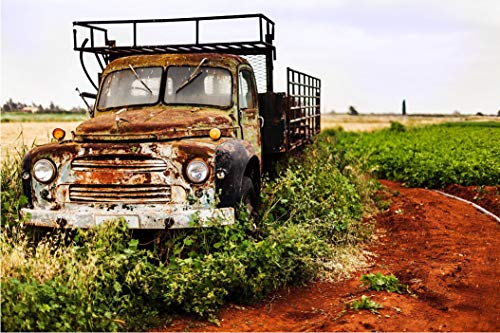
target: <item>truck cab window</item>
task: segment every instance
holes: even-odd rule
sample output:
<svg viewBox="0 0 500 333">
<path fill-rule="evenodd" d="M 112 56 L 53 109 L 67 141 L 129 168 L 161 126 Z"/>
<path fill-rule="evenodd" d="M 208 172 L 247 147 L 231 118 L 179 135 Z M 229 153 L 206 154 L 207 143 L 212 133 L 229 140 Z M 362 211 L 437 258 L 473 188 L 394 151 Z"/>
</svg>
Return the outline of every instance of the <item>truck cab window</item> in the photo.
<svg viewBox="0 0 500 333">
<path fill-rule="evenodd" d="M 255 89 L 253 77 L 251 72 L 247 70 L 242 70 L 239 74 L 239 109 L 255 109 L 256 107 Z"/>
<path fill-rule="evenodd" d="M 160 85 L 162 73 L 162 67 L 139 67 L 134 69 L 136 73 L 131 69 L 125 69 L 113 72 L 107 75 L 103 84 L 99 98 L 98 105 L 98 109 L 104 109 L 135 105 L 142 105 L 157 104 L 159 97 Z"/>
<path fill-rule="evenodd" d="M 165 95 L 165 104 L 204 105 L 226 107 L 232 106 L 232 84 L 230 72 L 222 68 L 206 67 L 200 67 L 197 72 L 195 66 L 170 66 L 167 71 L 167 81 Z"/>
</svg>

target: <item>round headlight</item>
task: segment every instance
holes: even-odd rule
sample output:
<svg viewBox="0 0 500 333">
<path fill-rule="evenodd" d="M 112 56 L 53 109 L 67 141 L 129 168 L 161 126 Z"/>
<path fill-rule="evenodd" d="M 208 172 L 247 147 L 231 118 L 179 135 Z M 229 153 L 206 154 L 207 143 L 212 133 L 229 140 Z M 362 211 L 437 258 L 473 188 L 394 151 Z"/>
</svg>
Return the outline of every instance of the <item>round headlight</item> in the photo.
<svg viewBox="0 0 500 333">
<path fill-rule="evenodd" d="M 203 161 L 199 160 L 192 160 L 188 165 L 186 171 L 187 176 L 189 180 L 195 183 L 199 183 L 204 182 L 207 178 L 209 173 L 209 169 L 207 165 Z"/>
<path fill-rule="evenodd" d="M 46 159 L 41 159 L 36 162 L 33 169 L 35 178 L 39 181 L 43 183 L 47 183 L 53 180 L 56 174 L 56 168 L 52 162 Z"/>
</svg>

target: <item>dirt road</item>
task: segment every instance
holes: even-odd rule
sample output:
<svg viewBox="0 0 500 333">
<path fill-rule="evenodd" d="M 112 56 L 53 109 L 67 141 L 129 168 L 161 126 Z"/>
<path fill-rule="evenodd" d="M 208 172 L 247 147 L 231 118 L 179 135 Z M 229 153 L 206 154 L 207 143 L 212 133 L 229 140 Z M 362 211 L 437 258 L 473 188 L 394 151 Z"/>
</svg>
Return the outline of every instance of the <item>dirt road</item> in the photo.
<svg viewBox="0 0 500 333">
<path fill-rule="evenodd" d="M 471 206 L 425 189 L 404 188 L 396 183 L 385 181 L 392 204 L 388 210 L 378 215 L 375 239 L 368 249 L 377 255 L 371 268 L 359 273 L 351 279 L 337 283 L 317 282 L 305 287 L 294 287 L 270 296 L 268 300 L 252 306 L 245 307 L 230 305 L 223 309 L 220 315 L 220 327 L 187 318 L 177 320 L 164 330 L 174 331 L 372 331 L 500 331 L 500 276 L 500 249 L 497 244 L 500 237 L 500 225 L 493 219 L 479 212 Z M 393 273 L 404 283 L 408 285 L 410 293 L 399 294 L 367 291 L 359 282 L 360 275 L 371 272 Z M 374 315 L 368 311 L 346 310 L 346 304 L 363 295 L 368 296 L 385 307 Z M 498 197 L 498 188 L 490 195 Z"/>
</svg>

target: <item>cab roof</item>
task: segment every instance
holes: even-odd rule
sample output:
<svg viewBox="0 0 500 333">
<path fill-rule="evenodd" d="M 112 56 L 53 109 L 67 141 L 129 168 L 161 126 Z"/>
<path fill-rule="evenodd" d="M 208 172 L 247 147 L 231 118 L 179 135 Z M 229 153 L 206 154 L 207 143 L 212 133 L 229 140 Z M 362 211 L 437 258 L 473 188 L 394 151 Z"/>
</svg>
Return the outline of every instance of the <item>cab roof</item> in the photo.
<svg viewBox="0 0 500 333">
<path fill-rule="evenodd" d="M 105 75 L 111 72 L 118 70 L 129 68 L 129 65 L 136 67 L 156 66 L 167 67 L 172 65 L 179 66 L 183 65 L 192 66 L 197 66 L 203 58 L 208 58 L 207 66 L 222 67 L 231 70 L 236 70 L 238 66 L 242 64 L 249 65 L 248 61 L 240 56 L 229 54 L 207 53 L 198 53 L 194 54 L 165 54 L 143 55 L 129 56 L 120 58 L 113 61 L 108 65 L 103 73 Z"/>
</svg>

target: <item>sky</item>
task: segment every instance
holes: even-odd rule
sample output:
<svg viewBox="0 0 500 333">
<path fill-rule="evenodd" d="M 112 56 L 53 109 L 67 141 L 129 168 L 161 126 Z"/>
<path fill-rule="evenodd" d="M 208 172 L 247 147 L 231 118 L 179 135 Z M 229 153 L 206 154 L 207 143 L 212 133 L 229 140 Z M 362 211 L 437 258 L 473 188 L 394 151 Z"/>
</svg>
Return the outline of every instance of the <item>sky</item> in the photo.
<svg viewBox="0 0 500 333">
<path fill-rule="evenodd" d="M 286 66 L 320 78 L 322 86 L 322 112 L 346 112 L 351 105 L 362 113 L 375 113 L 400 112 L 402 100 L 406 99 L 407 113 L 440 113 L 447 114 L 457 111 L 463 114 L 497 114 L 500 108 L 500 0 L 335 0 L 285 1 L 263 0 L 244 1 L 224 0 L 198 1 L 134 0 L 1 0 L 0 104 L 11 98 L 16 101 L 48 105 L 51 101 L 66 108 L 85 106 L 74 89 L 95 92 L 81 69 L 78 55 L 73 49 L 72 21 L 92 20 L 167 18 L 250 13 L 263 13 L 276 23 L 275 45 L 277 49 L 277 59 L 274 70 L 275 91 L 286 91 Z M 235 25 L 230 28 L 216 30 L 230 37 L 247 32 L 245 27 Z M 168 31 L 169 36 L 183 37 L 179 33 Z"/>
</svg>

